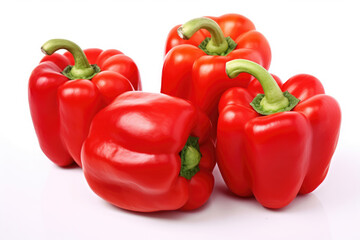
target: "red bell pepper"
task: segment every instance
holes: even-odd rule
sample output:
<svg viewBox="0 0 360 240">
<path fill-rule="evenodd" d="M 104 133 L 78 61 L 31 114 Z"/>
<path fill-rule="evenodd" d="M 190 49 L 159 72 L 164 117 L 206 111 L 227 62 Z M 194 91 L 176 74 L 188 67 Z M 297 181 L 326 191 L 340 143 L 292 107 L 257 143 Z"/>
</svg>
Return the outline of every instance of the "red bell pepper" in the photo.
<svg viewBox="0 0 360 240">
<path fill-rule="evenodd" d="M 215 128 L 218 116 L 217 107 L 221 94 L 230 87 L 246 87 L 251 79 L 251 75 L 242 75 L 234 79 L 230 79 L 225 73 L 225 63 L 230 60 L 239 58 L 246 59 L 256 62 L 268 69 L 271 59 L 271 52 L 269 44 L 263 35 L 255 30 L 254 24 L 248 19 L 243 16 L 235 14 L 228 14 L 220 17 L 215 17 L 199 18 L 191 20 L 179 27 L 179 25 L 173 28 L 169 33 L 166 45 L 166 55 L 163 67 L 161 92 L 174 96 L 183 98 L 191 101 L 209 116 Z"/>
<path fill-rule="evenodd" d="M 88 137 L 85 141 L 82 150 L 83 169 L 87 181 L 94 192 L 107 201 L 121 208 L 134 211 L 147 212 L 166 210 L 190 210 L 202 206 L 208 199 L 212 191 L 214 183 L 212 173 L 215 163 L 215 152 L 213 143 L 209 137 L 210 121 L 205 115 L 197 110 L 190 102 L 162 94 L 139 92 L 125 92 L 116 98 L 111 104 L 99 112 L 93 120 L 91 129 Z"/>
<path fill-rule="evenodd" d="M 111 102 L 118 94 L 136 89 L 141 89 L 140 79 L 137 67 L 133 61 L 118 50 L 87 49 L 83 52 L 75 43 L 61 39 L 54 39 L 45 43 L 42 47 L 42 51 L 51 56 L 45 56 L 31 74 L 29 81 L 29 103 L 34 126 L 41 148 L 47 157 L 59 166 L 66 166 L 75 162 L 81 167 L 80 153 L 82 144 L 87 135 L 92 118 L 99 110 Z M 65 49 L 69 51 L 63 55 L 55 53 L 59 49 Z"/>
<path fill-rule="evenodd" d="M 236 60 L 228 62 L 225 70 L 231 79 L 239 74 L 245 72 L 254 76 L 261 84 L 251 84 L 251 89 L 233 88 L 224 93 L 219 104 L 219 116 L 217 132 L 217 154 L 218 166 L 225 181 L 230 190 L 237 195 L 245 197 L 254 195 L 257 200 L 264 206 L 270 208 L 280 208 L 287 205 L 299 194 L 306 194 L 311 192 L 319 186 L 326 176 L 330 162 L 338 141 L 341 118 L 340 107 L 334 98 L 324 94 L 324 88 L 318 79 L 312 76 L 304 74 L 297 75 L 291 78 L 280 87 L 266 70 L 255 63 L 244 60 Z M 265 94 L 260 94 L 262 85 Z"/>
</svg>

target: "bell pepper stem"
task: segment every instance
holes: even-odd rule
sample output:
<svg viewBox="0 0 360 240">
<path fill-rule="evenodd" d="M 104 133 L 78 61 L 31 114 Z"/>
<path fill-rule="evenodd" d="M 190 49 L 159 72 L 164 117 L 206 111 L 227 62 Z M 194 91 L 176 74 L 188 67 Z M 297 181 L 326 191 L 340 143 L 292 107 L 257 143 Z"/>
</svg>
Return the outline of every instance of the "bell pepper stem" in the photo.
<svg viewBox="0 0 360 240">
<path fill-rule="evenodd" d="M 201 29 L 205 29 L 210 32 L 211 36 L 211 40 L 207 43 L 206 48 L 209 52 L 212 52 L 220 55 L 221 54 L 227 51 L 228 47 L 228 43 L 221 29 L 217 23 L 213 20 L 209 18 L 202 17 L 200 18 L 196 18 L 189 21 L 184 24 L 178 28 L 177 32 L 180 37 L 185 40 L 190 39 L 193 35 L 195 33 Z"/>
<path fill-rule="evenodd" d="M 201 157 L 201 155 L 197 149 L 189 145 L 185 151 L 184 169 L 191 169 L 195 167 L 199 164 Z"/>
<path fill-rule="evenodd" d="M 231 78 L 235 78 L 241 73 L 245 72 L 250 74 L 256 78 L 260 83 L 264 91 L 264 97 L 263 95 L 259 104 L 261 109 L 260 112 L 253 105 L 255 98 L 252 105 L 256 111 L 264 115 L 268 115 L 273 113 L 285 111 L 290 110 L 300 101 L 287 92 L 283 93 L 278 85 L 274 79 L 268 71 L 260 65 L 254 62 L 248 60 L 242 59 L 236 59 L 238 60 L 233 60 L 226 63 L 226 71 L 227 75 Z"/>
<path fill-rule="evenodd" d="M 189 137 L 184 147 L 180 152 L 181 162 L 180 176 L 184 177 L 189 180 L 199 171 L 199 165 L 202 155 L 201 155 L 199 146 L 198 139 L 197 137 L 189 136 Z"/>
<path fill-rule="evenodd" d="M 63 39 L 52 39 L 43 44 L 41 49 L 44 54 L 50 55 L 60 49 L 65 49 L 69 51 L 73 55 L 75 64 L 68 69 L 65 69 L 63 73 L 65 75 L 71 79 L 89 79 L 93 77 L 96 73 L 100 71 L 96 65 L 90 65 L 83 51 L 78 45 L 71 41 Z"/>
</svg>

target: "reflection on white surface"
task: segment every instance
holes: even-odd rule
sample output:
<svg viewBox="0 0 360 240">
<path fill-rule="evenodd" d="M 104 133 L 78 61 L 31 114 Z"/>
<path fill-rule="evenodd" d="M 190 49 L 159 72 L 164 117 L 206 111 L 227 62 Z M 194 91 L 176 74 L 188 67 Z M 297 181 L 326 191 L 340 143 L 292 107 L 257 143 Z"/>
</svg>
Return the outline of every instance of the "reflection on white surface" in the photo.
<svg viewBox="0 0 360 240">
<path fill-rule="evenodd" d="M 50 167 L 46 184 L 43 190 L 42 205 L 42 212 L 43 226 L 49 238 L 54 235 L 64 238 L 70 234 L 79 237 L 112 236 L 123 231 L 139 238 L 153 235 L 165 240 L 169 232 L 179 232 L 179 224 L 190 232 L 201 235 L 202 231 L 224 232 L 229 236 L 236 236 L 241 232 L 241 237 L 255 237 L 264 238 L 270 236 L 282 239 L 288 238 L 305 239 L 309 237 L 315 237 L 319 239 L 329 239 L 331 235 L 326 213 L 322 204 L 315 194 L 297 197 L 292 204 L 282 210 L 271 210 L 263 208 L 254 198 L 240 198 L 231 194 L 220 179 L 217 168 L 215 174 L 218 180 L 212 197 L 208 203 L 202 208 L 193 212 L 180 212 L 176 211 L 155 213 L 135 213 L 123 210 L 108 204 L 93 193 L 87 186 L 80 168 L 64 169 Z M 171 239 L 183 239 L 182 235 L 175 235 Z M 216 230 L 209 228 L 209 226 L 217 226 Z M 140 224 L 142 231 L 136 230 Z"/>
<path fill-rule="evenodd" d="M 322 185 L 312 193 L 304 196 L 299 196 L 288 206 L 279 210 L 270 210 L 263 207 L 253 198 L 240 198 L 230 193 L 222 181 L 217 168 L 214 173 L 217 180 L 213 194 L 205 206 L 195 211 L 189 212 L 180 212 L 176 211 L 145 214 L 126 211 L 110 205 L 93 193 L 87 185 L 81 169 L 76 167 L 66 169 L 57 167 L 50 162 L 37 150 L 26 152 L 18 151 L 18 156 L 14 158 L 12 162 L 0 169 L 2 176 L 10 180 L 0 182 L 2 188 L 7 194 L 1 198 L 0 211 L 0 236 L 8 236 L 0 239 L 25 239 L 29 236 L 37 236 L 36 239 L 116 239 L 120 237 L 126 239 L 142 239 L 152 237 L 159 239 L 183 239 L 180 228 L 191 234 L 191 239 L 206 237 L 206 239 L 231 238 L 258 239 L 358 239 L 359 234 L 356 230 L 356 221 L 359 217 L 360 193 L 351 183 L 359 182 L 359 174 L 360 164 L 355 160 L 359 158 L 359 154 L 348 149 L 335 155 L 328 177 Z M 10 158 L 15 150 L 13 146 L 9 146 L 3 152 L 3 156 Z M 25 164 L 21 164 L 28 154 L 36 156 L 29 159 Z"/>
<path fill-rule="evenodd" d="M 66 169 L 57 167 L 48 160 L 40 151 L 38 147 L 19 149 L 17 144 L 10 144 L 1 138 L 2 154 L 0 173 L 1 178 L 0 185 L 3 194 L 0 199 L 0 239 L 26 239 L 30 236 L 36 239 L 117 239 L 146 239 L 150 236 L 159 239 L 183 239 L 182 230 L 186 229 L 187 234 L 191 234 L 190 239 L 219 239 L 219 236 L 228 239 L 236 238 L 251 239 L 358 239 L 357 223 L 360 215 L 360 192 L 357 184 L 360 180 L 359 172 L 360 168 L 360 154 L 358 149 L 348 148 L 340 145 L 335 155 L 327 178 L 323 184 L 312 193 L 304 196 L 298 196 L 289 206 L 279 210 L 271 210 L 264 208 L 253 198 L 239 198 L 228 192 L 216 167 L 215 171 L 216 185 L 213 193 L 209 201 L 204 207 L 192 212 L 180 212 L 176 211 L 145 214 L 126 211 L 110 205 L 93 193 L 87 185 L 81 169 L 76 167 Z"/>
</svg>

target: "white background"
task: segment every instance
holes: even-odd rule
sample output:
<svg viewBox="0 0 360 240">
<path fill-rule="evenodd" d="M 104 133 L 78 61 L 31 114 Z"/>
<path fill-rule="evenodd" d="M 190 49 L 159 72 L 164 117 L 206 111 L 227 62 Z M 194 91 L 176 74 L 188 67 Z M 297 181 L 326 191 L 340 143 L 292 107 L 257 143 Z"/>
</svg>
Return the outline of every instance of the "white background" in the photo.
<svg viewBox="0 0 360 240">
<path fill-rule="evenodd" d="M 360 159 L 359 120 L 360 57 L 360 8 L 356 1 L 232 1 L 228 0 L 208 1 L 89 1 L 74 1 L 27 1 L 19 2 L 13 1 L 1 2 L 0 11 L 1 34 L 0 45 L 0 239 L 311 239 L 360 239 Z M 164 46 L 168 31 L 175 25 L 200 16 L 209 15 L 217 16 L 232 12 L 242 14 L 251 19 L 259 31 L 266 36 L 272 48 L 273 56 L 270 71 L 285 80 L 298 73 L 308 73 L 317 76 L 324 84 L 327 94 L 334 96 L 341 105 L 343 117 L 340 140 L 327 177 L 323 184 L 311 194 L 299 197 L 287 207 L 277 211 L 265 209 L 253 199 L 236 198 L 227 191 L 217 169 L 215 170 L 216 186 L 208 203 L 199 210 L 192 212 L 167 212 L 147 214 L 134 213 L 115 208 L 98 197 L 90 190 L 79 168 L 61 169 L 52 164 L 40 150 L 30 117 L 27 99 L 27 82 L 32 70 L 43 56 L 39 47 L 50 38 L 65 38 L 76 42 L 83 48 L 96 47 L 104 49 L 117 48 L 135 60 L 139 68 L 145 91 L 159 92 Z"/>
</svg>

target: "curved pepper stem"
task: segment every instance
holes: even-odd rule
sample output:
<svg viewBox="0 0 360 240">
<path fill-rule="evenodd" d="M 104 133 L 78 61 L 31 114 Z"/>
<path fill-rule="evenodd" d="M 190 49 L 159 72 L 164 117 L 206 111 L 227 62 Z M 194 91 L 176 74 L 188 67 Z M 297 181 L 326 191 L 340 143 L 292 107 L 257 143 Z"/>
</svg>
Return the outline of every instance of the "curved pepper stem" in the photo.
<svg viewBox="0 0 360 240">
<path fill-rule="evenodd" d="M 300 100 L 296 98 L 287 91 L 283 93 L 278 85 L 274 79 L 268 71 L 260 65 L 254 62 L 247 60 L 241 59 L 233 60 L 226 63 L 226 71 L 227 75 L 231 78 L 235 78 L 241 73 L 245 72 L 250 74 L 256 78 L 260 83 L 263 89 L 265 94 L 258 94 L 250 104 L 254 109 L 254 110 L 263 115 L 268 115 L 279 112 L 288 111 L 292 109 L 297 105 Z"/>
<path fill-rule="evenodd" d="M 180 173 L 179 175 L 189 180 L 200 170 L 199 167 L 200 160 L 202 156 L 201 154 L 197 137 L 189 136 L 189 137 L 184 147 L 180 153 L 181 161 L 181 166 Z"/>
<path fill-rule="evenodd" d="M 229 47 L 228 38 L 225 38 L 223 33 L 221 29 L 217 23 L 213 20 L 209 18 L 202 17 L 200 18 L 196 18 L 189 21 L 179 27 L 177 31 L 180 38 L 187 40 L 191 38 L 195 33 L 201 29 L 205 29 L 211 33 L 211 39 L 205 39 L 203 43 L 199 47 L 203 50 L 210 55 L 226 55 L 236 47 L 236 43 L 230 39 L 233 43 L 230 44 L 235 46 L 228 52 Z M 202 49 L 202 45 L 206 45 L 203 47 L 206 49 Z"/>
<path fill-rule="evenodd" d="M 94 77 L 99 71 L 100 73 L 100 68 L 96 65 L 90 65 L 83 51 L 78 45 L 71 41 L 63 39 L 53 39 L 46 42 L 41 48 L 42 52 L 45 54 L 50 55 L 60 49 L 65 49 L 69 51 L 73 55 L 75 63 L 74 66 L 68 66 L 64 69 L 62 73 L 70 79 L 74 80 L 77 79 L 90 79 Z"/>
</svg>

